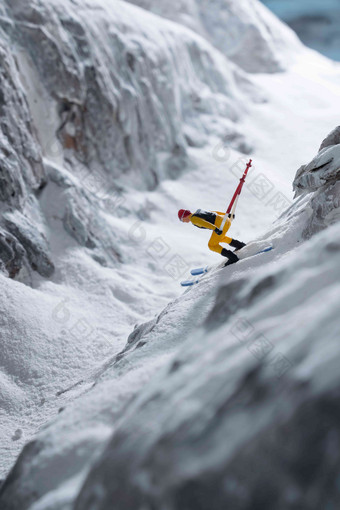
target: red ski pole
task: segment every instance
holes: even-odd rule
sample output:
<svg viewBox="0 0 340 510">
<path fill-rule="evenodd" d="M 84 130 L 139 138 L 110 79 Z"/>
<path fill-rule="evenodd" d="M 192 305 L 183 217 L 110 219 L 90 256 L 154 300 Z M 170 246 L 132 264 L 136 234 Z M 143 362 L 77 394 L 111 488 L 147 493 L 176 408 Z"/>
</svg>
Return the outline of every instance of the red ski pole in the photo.
<svg viewBox="0 0 340 510">
<path fill-rule="evenodd" d="M 224 227 L 227 220 L 227 218 L 232 216 L 231 211 L 235 211 L 237 203 L 237 201 L 240 195 L 247 176 L 248 172 L 252 165 L 252 160 L 250 159 L 242 176 L 238 185 L 224 217 L 220 228 L 222 231 Z"/>
</svg>

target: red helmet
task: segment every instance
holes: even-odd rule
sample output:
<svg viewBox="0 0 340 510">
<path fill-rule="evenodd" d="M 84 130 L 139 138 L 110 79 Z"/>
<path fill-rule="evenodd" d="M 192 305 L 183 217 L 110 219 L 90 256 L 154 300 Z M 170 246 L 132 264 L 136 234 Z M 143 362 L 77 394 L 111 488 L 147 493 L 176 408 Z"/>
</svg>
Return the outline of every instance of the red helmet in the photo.
<svg viewBox="0 0 340 510">
<path fill-rule="evenodd" d="M 178 212 L 178 216 L 180 221 L 183 221 L 183 219 L 192 214 L 191 211 L 182 209 L 181 208 Z"/>
</svg>

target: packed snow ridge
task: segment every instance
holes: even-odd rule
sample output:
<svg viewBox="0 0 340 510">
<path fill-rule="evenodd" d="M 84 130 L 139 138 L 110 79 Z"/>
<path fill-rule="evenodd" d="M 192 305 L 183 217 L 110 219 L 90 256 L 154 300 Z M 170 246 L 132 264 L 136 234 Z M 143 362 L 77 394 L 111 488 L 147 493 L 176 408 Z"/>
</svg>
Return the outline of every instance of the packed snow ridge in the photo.
<svg viewBox="0 0 340 510">
<path fill-rule="evenodd" d="M 5 0 L 0 6 L 0 282 L 1 289 L 0 444 L 1 510 L 60 510 L 83 509 L 136 509 L 307 508 L 338 507 L 334 467 L 338 461 L 337 401 L 339 261 L 339 127 L 326 138 L 314 160 L 299 169 L 294 180 L 295 201 L 288 190 L 296 168 L 310 159 L 318 141 L 335 125 L 339 100 L 339 67 L 303 47 L 294 34 L 257 1 L 212 1 L 208 11 L 204 2 L 128 2 L 101 0 Z M 217 264 L 216 255 L 208 255 L 203 232 L 180 229 L 175 211 L 180 207 L 223 208 L 250 153 L 259 165 L 245 189 L 233 235 L 251 241 L 245 249 L 274 245 L 272 252 L 240 261 L 236 266 L 208 274 L 197 287 L 179 296 L 179 282 L 189 268 L 206 260 Z M 262 177 L 271 186 L 266 204 L 255 191 Z M 278 209 L 276 197 L 285 198 Z"/>
<path fill-rule="evenodd" d="M 338 299 L 340 290 L 339 271 L 340 234 L 339 211 L 340 131 L 340 126 L 325 139 L 320 151 L 310 164 L 298 170 L 294 185 L 300 196 L 256 245 L 273 244 L 272 252 L 247 259 L 205 277 L 202 282 L 168 305 L 157 318 L 138 327 L 130 336 L 123 351 L 81 384 L 83 394 L 27 446 L 3 486 L 0 500 L 3 508 L 64 508 L 110 510 L 114 500 L 117 509 L 154 508 L 264 508 L 337 508 L 339 497 L 336 480 L 339 457 L 339 349 L 338 342 L 339 320 Z"/>
</svg>

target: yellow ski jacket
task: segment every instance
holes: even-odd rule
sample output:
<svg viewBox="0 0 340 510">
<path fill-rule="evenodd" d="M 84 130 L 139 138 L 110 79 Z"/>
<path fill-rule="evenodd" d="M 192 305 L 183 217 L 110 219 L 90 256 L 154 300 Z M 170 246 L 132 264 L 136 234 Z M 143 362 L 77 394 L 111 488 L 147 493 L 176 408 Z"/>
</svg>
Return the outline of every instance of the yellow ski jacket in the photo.
<svg viewBox="0 0 340 510">
<path fill-rule="evenodd" d="M 190 219 L 191 223 L 197 227 L 200 228 L 212 230 L 214 231 L 216 228 L 220 228 L 225 214 L 224 212 L 214 211 L 206 211 L 199 209 L 194 213 L 193 213 Z M 229 229 L 231 225 L 231 220 L 228 218 L 223 229 L 223 233 L 219 236 L 217 233 L 213 232 L 210 238 L 208 245 L 210 250 L 214 251 L 221 254 L 223 247 L 219 244 L 224 243 L 228 244 L 232 243 L 233 239 L 225 235 Z"/>
<path fill-rule="evenodd" d="M 194 213 L 193 213 L 190 219 L 191 223 L 197 227 L 205 229 L 213 230 L 220 227 L 224 217 L 226 213 L 217 211 L 206 211 L 199 209 Z M 229 230 L 231 223 L 229 217 L 226 222 L 225 226 L 223 230 L 225 234 Z"/>
</svg>

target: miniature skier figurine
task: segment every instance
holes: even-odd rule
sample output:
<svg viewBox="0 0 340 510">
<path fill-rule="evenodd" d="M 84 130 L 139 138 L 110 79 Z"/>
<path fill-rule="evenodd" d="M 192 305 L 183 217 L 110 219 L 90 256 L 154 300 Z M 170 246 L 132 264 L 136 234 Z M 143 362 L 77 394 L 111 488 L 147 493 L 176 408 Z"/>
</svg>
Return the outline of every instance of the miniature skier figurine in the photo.
<svg viewBox="0 0 340 510">
<path fill-rule="evenodd" d="M 238 256 L 234 252 L 223 247 L 220 243 L 226 243 L 228 244 L 237 250 L 243 248 L 246 244 L 225 235 L 231 226 L 231 220 L 229 217 L 226 221 L 222 231 L 220 228 L 226 213 L 215 211 L 206 211 L 199 209 L 194 213 L 192 213 L 188 210 L 181 209 L 178 213 L 179 220 L 185 223 L 190 222 L 198 228 L 208 229 L 213 231 L 208 244 L 209 249 L 218 253 L 227 258 L 228 260 L 225 265 L 233 264 L 239 260 Z"/>
</svg>

